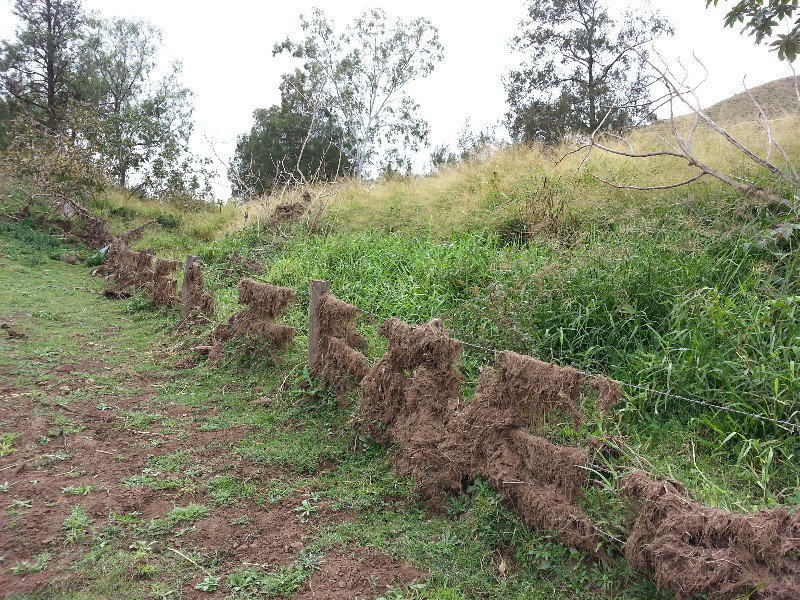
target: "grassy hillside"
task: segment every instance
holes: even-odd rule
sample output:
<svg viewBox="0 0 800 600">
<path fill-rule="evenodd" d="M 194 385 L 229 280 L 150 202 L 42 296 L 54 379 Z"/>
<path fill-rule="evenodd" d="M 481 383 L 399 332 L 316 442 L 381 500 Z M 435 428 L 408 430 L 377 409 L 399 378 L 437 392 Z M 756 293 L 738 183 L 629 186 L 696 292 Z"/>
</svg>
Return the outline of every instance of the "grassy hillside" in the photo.
<svg viewBox="0 0 800 600">
<path fill-rule="evenodd" d="M 776 228 L 797 218 L 791 210 L 765 206 L 710 179 L 667 192 L 638 192 L 612 189 L 590 176 L 590 172 L 613 181 L 656 184 L 684 179 L 690 171 L 679 163 L 592 154 L 576 172 L 583 157 L 575 154 L 556 164 L 559 154 L 517 146 L 479 162 L 471 162 L 428 176 L 361 184 L 353 181 L 321 189 L 307 216 L 298 223 L 269 228 L 267 216 L 278 198 L 242 206 L 238 219 L 240 230 L 210 243 L 198 239 L 191 249 L 209 263 L 209 283 L 217 290 L 219 321 L 235 311 L 235 286 L 250 261 L 262 266 L 257 278 L 296 288 L 303 300 L 309 278 L 330 279 L 338 296 L 382 317 L 397 316 L 414 323 L 440 316 L 457 337 L 479 345 L 508 349 L 610 375 L 625 382 L 697 398 L 771 418 L 797 420 L 799 382 L 794 372 L 799 332 L 795 317 L 798 264 L 793 240 L 781 240 Z M 632 439 L 669 473 L 675 456 L 701 445 L 712 464 L 736 464 L 736 483 L 704 485 L 707 474 L 688 467 L 683 477 L 697 480 L 702 497 L 731 507 L 784 501 L 797 486 L 797 438 L 768 423 L 716 411 L 628 388 L 628 402 L 613 424 L 600 425 Z M 747 166 L 733 149 L 702 131 L 694 144 L 704 158 L 745 178 L 766 177 Z M 192 234 L 183 223 L 175 231 L 151 230 L 138 246 L 176 257 L 186 254 Z M 789 136 L 798 121 L 790 117 L 772 124 L 792 154 L 800 155 L 799 140 Z M 473 349 L 466 352 L 467 389 L 491 357 Z M 732 129 L 754 147 L 762 140 L 755 124 L 741 123 Z M 658 143 L 658 130 L 640 132 L 630 141 L 646 148 Z M 675 435 L 685 440 L 686 451 L 652 441 Z M 201 221 L 216 223 L 210 230 L 220 232 L 219 215 L 202 213 Z"/>
<path fill-rule="evenodd" d="M 746 90 L 714 105 L 707 109 L 706 113 L 719 123 L 731 124 L 756 120 L 759 116 L 750 94 L 754 98 L 770 119 L 776 119 L 793 116 L 797 116 L 800 111 L 800 101 L 797 96 L 796 77 L 787 77 L 752 88 L 749 95 Z"/>
<path fill-rule="evenodd" d="M 346 414 L 304 415 L 295 399 L 309 383 L 302 374 L 309 278 L 329 279 L 337 296 L 377 316 L 362 323 L 373 361 L 383 354 L 384 343 L 375 332 L 381 319 L 396 316 L 414 324 L 439 316 L 456 337 L 477 346 L 506 349 L 608 375 L 626 383 L 626 402 L 610 416 L 593 418 L 578 428 L 564 425 L 545 432 L 550 440 L 584 446 L 591 437 L 618 440 L 623 454 L 611 470 L 637 466 L 684 482 L 695 497 L 714 506 L 740 511 L 799 503 L 799 436 L 746 414 L 798 423 L 800 325 L 797 316 L 800 265 L 793 225 L 800 222 L 795 208 L 765 205 L 709 179 L 668 191 L 640 192 L 612 189 L 591 176 L 641 185 L 679 181 L 692 172 L 678 161 L 637 161 L 594 153 L 585 160 L 579 153 L 557 162 L 563 152 L 517 147 L 431 175 L 370 183 L 346 182 L 314 190 L 316 198 L 305 217 L 273 228 L 268 221 L 275 204 L 295 197 L 269 198 L 240 207 L 186 209 L 112 194 L 92 205 L 119 232 L 152 218 L 158 221 L 136 245 L 168 258 L 197 253 L 206 263 L 206 283 L 217 295 L 217 323 L 236 310 L 236 283 L 244 276 L 297 289 L 298 299 L 287 320 L 299 330 L 297 354 L 276 365 L 231 353 L 221 372 L 232 381 L 249 382 L 253 369 L 265 369 L 258 391 L 292 413 L 284 427 L 263 433 L 270 452 L 285 453 L 284 442 L 292 442 L 293 461 L 315 466 L 328 459 L 349 483 L 354 470 L 384 481 L 369 469 L 388 462 L 392 449 L 378 448 L 355 467 L 353 451 L 346 441 Z M 420 525 L 433 523 L 427 513 L 352 505 L 356 526 L 336 529 L 348 542 L 383 548 L 433 570 L 429 591 L 410 598 L 553 597 L 546 584 L 553 581 L 561 597 L 592 597 L 606 589 L 618 597 L 651 598 L 652 585 L 615 564 L 588 569 L 585 560 L 558 544 L 534 538 L 500 510 L 490 491 L 481 489 L 453 500 L 453 510 L 437 533 Z M 612 481 L 598 481 L 596 497 L 588 495 L 585 508 L 600 526 L 624 538 L 627 525 Z M 702 157 L 744 179 L 768 181 L 768 176 L 749 167 L 734 150 L 702 131 L 695 142 Z M 491 353 L 470 345 L 464 351 L 465 397 L 469 398 L 481 367 L 494 361 Z M 785 117 L 772 123 L 791 155 L 800 157 L 797 117 Z M 306 441 L 326 436 L 337 440 L 335 455 L 320 457 L 293 437 L 307 431 Z M 732 127 L 754 149 L 765 147 L 756 125 L 743 122 Z M 641 147 L 656 147 L 663 129 L 640 131 L 629 141 Z M 26 243 L 28 228 L 0 220 L 0 235 Z M 747 413 L 731 413 L 646 391 L 650 388 Z M 496 575 L 494 553 L 513 564 L 509 579 Z M 146 300 L 136 297 L 125 310 L 146 309 Z M 178 325 L 177 315 L 167 313 L 163 322 Z M 478 555 L 460 553 L 480 542 Z M 213 324 L 195 332 L 201 342 Z M 12 192 L 3 210 L 14 213 Z M 798 191 L 785 189 L 787 200 Z M 563 578 L 580 582 L 572 588 Z"/>
</svg>

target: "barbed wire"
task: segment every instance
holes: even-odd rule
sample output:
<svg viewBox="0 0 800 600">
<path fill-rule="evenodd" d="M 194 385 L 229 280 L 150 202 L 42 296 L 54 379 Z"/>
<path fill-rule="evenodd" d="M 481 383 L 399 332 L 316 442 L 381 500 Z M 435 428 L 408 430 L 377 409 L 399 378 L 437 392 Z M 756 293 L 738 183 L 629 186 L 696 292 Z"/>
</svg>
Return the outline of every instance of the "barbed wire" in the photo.
<svg viewBox="0 0 800 600">
<path fill-rule="evenodd" d="M 697 398 L 693 398 L 631 383 L 611 379 L 621 386 L 654 395 L 690 403 L 719 411 L 747 417 L 775 425 L 782 429 L 792 433 L 800 433 L 800 425 L 789 421 L 773 418 L 718 404 Z M 459 339 L 463 345 L 495 356 L 503 351 L 498 349 Z M 355 307 L 361 313 L 379 320 L 385 320 L 385 317 L 363 309 Z M 582 375 L 589 377 L 594 377 L 599 375 L 585 370 L 575 369 Z M 525 339 L 529 344 L 533 341 Z"/>
</svg>

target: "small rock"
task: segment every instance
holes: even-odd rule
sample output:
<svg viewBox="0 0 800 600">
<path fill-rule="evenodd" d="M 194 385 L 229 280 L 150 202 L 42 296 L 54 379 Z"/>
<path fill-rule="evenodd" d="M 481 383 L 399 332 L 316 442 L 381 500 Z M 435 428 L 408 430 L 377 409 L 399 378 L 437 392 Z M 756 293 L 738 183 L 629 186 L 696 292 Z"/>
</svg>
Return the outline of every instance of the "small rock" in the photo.
<svg viewBox="0 0 800 600">
<path fill-rule="evenodd" d="M 78 257 L 76 255 L 69 253 L 62 253 L 60 257 L 61 261 L 71 265 L 77 265 L 79 261 Z"/>
</svg>

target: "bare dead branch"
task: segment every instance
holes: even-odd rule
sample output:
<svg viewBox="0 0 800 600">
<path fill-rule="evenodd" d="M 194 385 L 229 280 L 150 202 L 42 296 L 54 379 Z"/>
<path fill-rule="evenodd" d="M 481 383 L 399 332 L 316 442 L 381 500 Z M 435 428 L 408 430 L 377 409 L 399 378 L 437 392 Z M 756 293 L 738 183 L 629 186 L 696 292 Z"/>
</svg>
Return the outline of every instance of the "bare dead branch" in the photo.
<svg viewBox="0 0 800 600">
<path fill-rule="evenodd" d="M 591 172 L 587 172 L 590 177 L 605 184 L 617 189 L 633 190 L 638 191 L 649 191 L 674 189 L 688 185 L 708 175 L 707 173 L 703 172 L 698 173 L 697 175 L 687 180 L 672 184 L 652 186 L 636 186 L 625 184 L 616 184 L 610 181 L 600 177 Z"/>
</svg>

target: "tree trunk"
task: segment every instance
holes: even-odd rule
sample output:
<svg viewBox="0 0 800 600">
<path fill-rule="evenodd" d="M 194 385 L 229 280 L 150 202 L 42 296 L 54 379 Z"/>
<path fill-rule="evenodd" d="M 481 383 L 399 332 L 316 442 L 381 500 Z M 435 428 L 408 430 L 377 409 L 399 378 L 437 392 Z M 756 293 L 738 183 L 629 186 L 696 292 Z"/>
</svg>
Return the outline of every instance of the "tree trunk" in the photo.
<svg viewBox="0 0 800 600">
<path fill-rule="evenodd" d="M 46 99 L 47 111 L 47 127 L 54 133 L 57 129 L 58 123 L 56 105 L 56 74 L 55 57 L 56 53 L 55 42 L 56 27 L 55 18 L 53 7 L 53 0 L 46 0 L 45 4 L 47 27 L 47 37 L 45 50 L 47 101 Z"/>
</svg>

